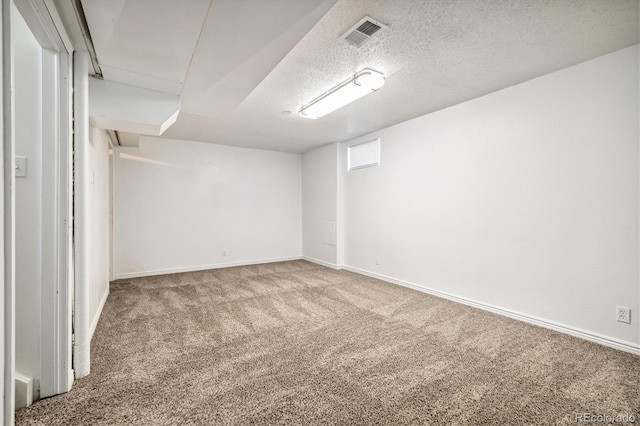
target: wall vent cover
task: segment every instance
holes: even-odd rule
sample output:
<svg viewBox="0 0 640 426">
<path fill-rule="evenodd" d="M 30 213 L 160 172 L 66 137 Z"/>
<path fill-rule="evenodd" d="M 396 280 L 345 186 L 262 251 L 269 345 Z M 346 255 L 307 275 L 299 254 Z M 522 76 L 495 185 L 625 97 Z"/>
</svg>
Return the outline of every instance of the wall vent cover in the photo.
<svg viewBox="0 0 640 426">
<path fill-rule="evenodd" d="M 371 37 L 382 29 L 388 28 L 388 26 L 367 16 L 366 16 L 357 23 L 340 37 L 353 46 L 359 48 L 367 42 Z"/>
<path fill-rule="evenodd" d="M 349 171 L 367 167 L 378 166 L 380 165 L 380 140 L 379 138 L 372 141 L 350 146 L 348 149 L 348 169 Z"/>
</svg>

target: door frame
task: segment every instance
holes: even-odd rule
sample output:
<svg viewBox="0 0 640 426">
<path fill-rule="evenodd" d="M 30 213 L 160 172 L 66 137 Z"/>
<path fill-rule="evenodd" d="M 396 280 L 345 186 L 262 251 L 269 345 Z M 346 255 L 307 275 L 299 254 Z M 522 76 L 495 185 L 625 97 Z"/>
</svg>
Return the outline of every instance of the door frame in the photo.
<svg viewBox="0 0 640 426">
<path fill-rule="evenodd" d="M 2 287 L 0 294 L 0 339 L 3 345 L 0 355 L 2 366 L 0 370 L 0 377 L 2 381 L 2 404 L 0 408 L 0 418 L 5 425 L 14 425 L 15 397 L 14 382 L 15 360 L 15 300 L 14 296 L 15 286 L 15 265 L 14 210 L 15 206 L 14 189 L 14 175 L 13 82 L 12 15 L 12 0 L 0 0 L 0 35 L 3 53 L 0 74 L 2 81 L 0 88 L 0 114 L 2 118 L 0 122 L 0 132 L 2 136 L 0 154 L 0 167 L 2 171 L 0 178 L 2 185 L 2 198 L 0 210 L 0 236 L 2 240 L 0 247 L 0 283 Z"/>
<path fill-rule="evenodd" d="M 73 287 L 72 224 L 73 177 L 72 112 L 73 74 L 72 57 L 73 47 L 52 0 L 13 0 L 16 6 L 43 50 L 43 89 L 42 98 L 43 110 L 42 167 L 42 268 L 40 326 L 41 332 L 40 394 L 42 398 L 66 392 L 72 387 L 74 377 L 72 362 Z"/>
</svg>

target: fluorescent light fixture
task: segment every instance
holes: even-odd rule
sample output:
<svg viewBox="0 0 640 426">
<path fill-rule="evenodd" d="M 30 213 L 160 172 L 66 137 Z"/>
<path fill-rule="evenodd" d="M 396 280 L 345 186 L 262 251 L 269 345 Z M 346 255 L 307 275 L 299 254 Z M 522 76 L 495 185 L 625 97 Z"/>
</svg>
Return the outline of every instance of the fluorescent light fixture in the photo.
<svg viewBox="0 0 640 426">
<path fill-rule="evenodd" d="M 315 119 L 322 117 L 378 89 L 384 85 L 385 78 L 383 74 L 370 69 L 364 69 L 353 76 L 302 107 L 299 112 L 300 116 L 308 118 Z"/>
</svg>

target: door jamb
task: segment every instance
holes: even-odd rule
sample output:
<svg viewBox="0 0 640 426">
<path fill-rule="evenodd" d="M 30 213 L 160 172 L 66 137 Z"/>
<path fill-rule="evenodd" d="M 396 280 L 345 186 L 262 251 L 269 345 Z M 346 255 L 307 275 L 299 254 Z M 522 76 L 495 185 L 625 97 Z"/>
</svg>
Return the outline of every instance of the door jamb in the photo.
<svg viewBox="0 0 640 426">
<path fill-rule="evenodd" d="M 47 83 L 56 87 L 43 90 L 43 105 L 53 106 L 54 120 L 43 117 L 43 196 L 42 215 L 43 219 L 42 274 L 42 300 L 50 303 L 41 303 L 41 357 L 40 396 L 45 397 L 67 392 L 73 384 L 72 347 L 73 267 L 72 258 L 72 139 L 73 135 L 72 126 L 72 56 L 73 48 L 52 0 L 15 0 L 15 4 L 42 48 L 56 55 L 54 69 L 43 69 L 43 72 L 57 72 L 55 79 L 49 79 Z M 43 80 L 49 76 L 43 75 Z"/>
<path fill-rule="evenodd" d="M 0 415 L 3 424 L 14 425 L 15 397 L 14 383 L 15 365 L 15 246 L 14 220 L 15 214 L 14 156 L 13 101 L 13 59 L 12 36 L 12 12 L 13 0 L 0 0 L 0 35 L 3 53 L 0 74 L 2 82 L 0 89 L 0 131 L 2 135 L 0 153 L 0 167 L 2 171 L 0 178 L 2 185 L 2 198 L 0 210 L 0 235 L 2 242 L 0 246 L 0 283 L 2 287 L 0 294 L 0 339 L 3 346 L 0 352 L 0 358 L 2 362 L 0 373 L 2 384 Z"/>
</svg>

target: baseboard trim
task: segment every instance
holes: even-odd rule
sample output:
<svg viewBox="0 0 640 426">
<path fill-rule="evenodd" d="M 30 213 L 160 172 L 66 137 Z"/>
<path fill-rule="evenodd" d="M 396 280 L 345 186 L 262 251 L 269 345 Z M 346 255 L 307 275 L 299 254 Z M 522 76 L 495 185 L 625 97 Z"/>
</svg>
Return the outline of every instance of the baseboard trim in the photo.
<svg viewBox="0 0 640 426">
<path fill-rule="evenodd" d="M 242 266 L 246 266 L 294 260 L 301 260 L 303 256 L 288 256 L 290 257 L 271 258 L 245 261 L 231 262 L 219 264 L 203 265 L 189 267 L 162 269 L 164 270 L 157 270 L 114 274 L 114 280 L 134 278 L 169 274 L 187 272 L 191 272 L 214 269 Z"/>
<path fill-rule="evenodd" d="M 101 316 L 102 311 L 107 300 L 109 295 L 109 286 L 107 286 L 107 288 L 105 292 L 100 301 L 98 309 L 92 321 L 89 331 L 89 340 L 91 340 L 93 336 L 98 323 Z"/>
<path fill-rule="evenodd" d="M 16 371 L 14 375 L 15 385 L 15 409 L 19 408 L 28 407 L 33 404 L 34 398 L 34 378 L 26 376 Z"/>
<path fill-rule="evenodd" d="M 562 324 L 509 310 L 437 290 L 424 286 L 393 278 L 387 276 L 348 266 L 343 266 L 345 270 L 378 279 L 387 282 L 416 290 L 425 293 L 494 313 L 566 334 L 636 355 L 640 355 L 640 345 L 623 341 L 605 336 Z"/>
<path fill-rule="evenodd" d="M 314 258 L 306 256 L 302 256 L 302 260 L 304 260 L 323 266 L 336 270 L 343 269 L 339 265 L 328 262 Z"/>
</svg>

